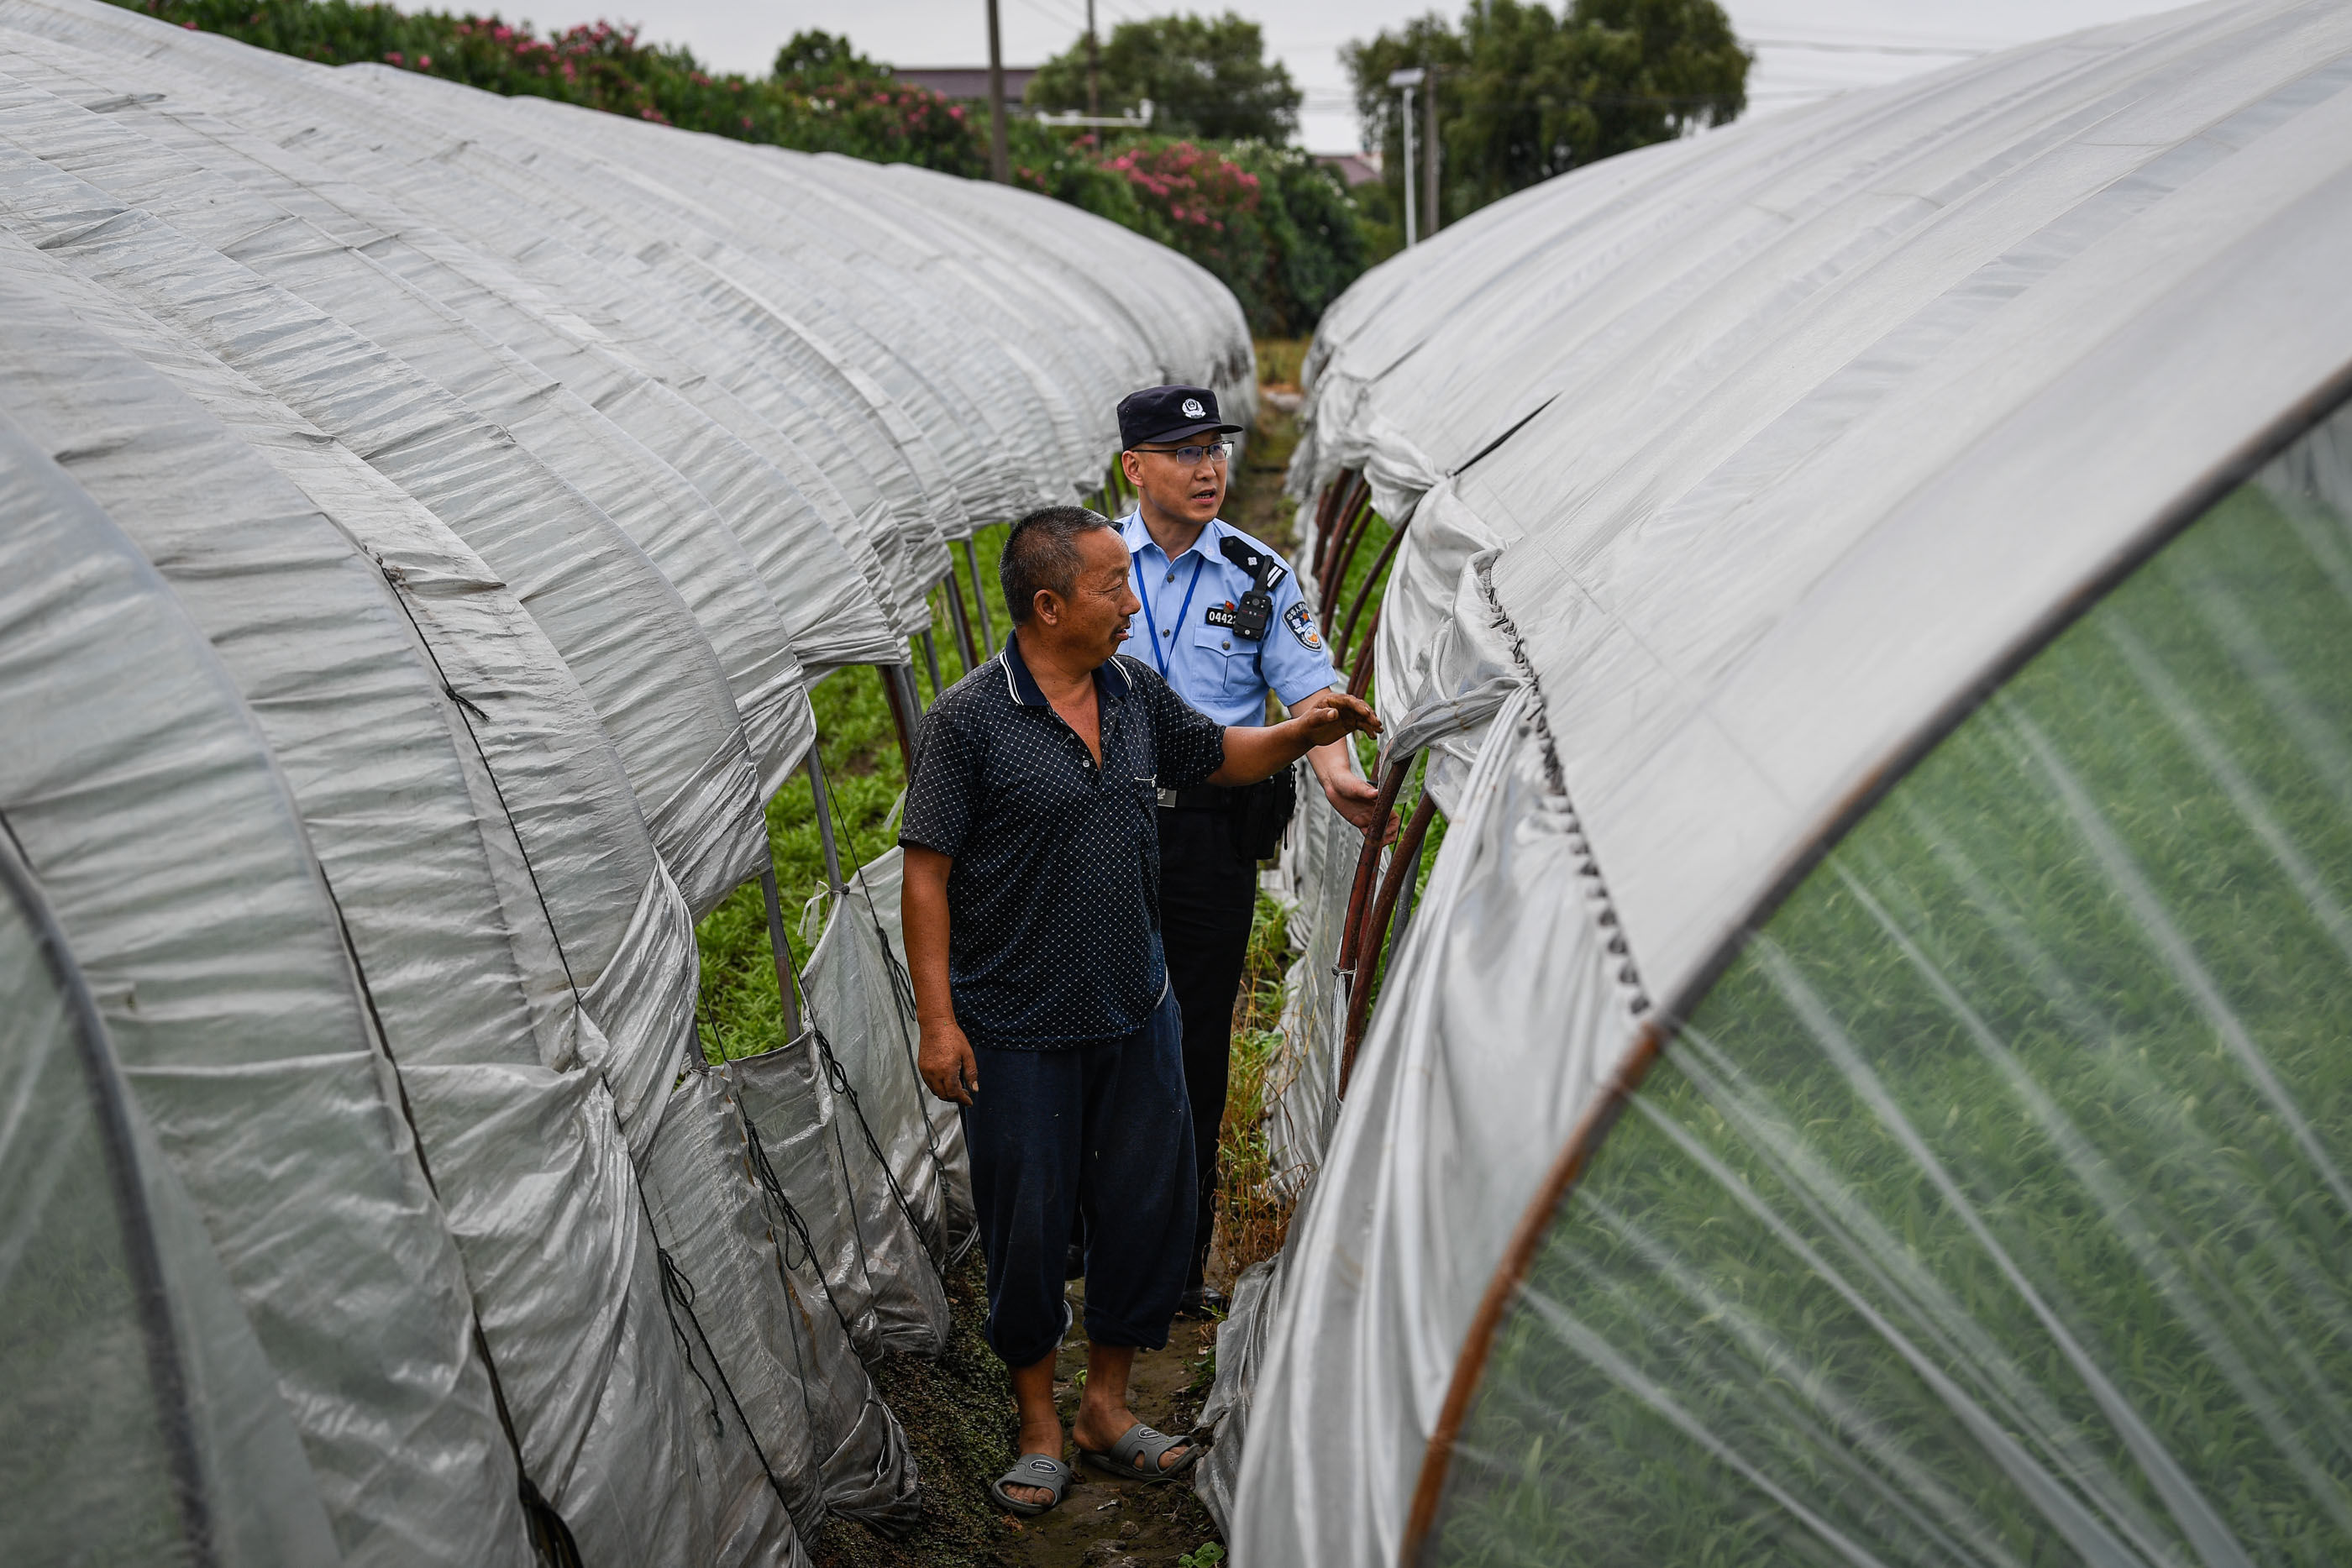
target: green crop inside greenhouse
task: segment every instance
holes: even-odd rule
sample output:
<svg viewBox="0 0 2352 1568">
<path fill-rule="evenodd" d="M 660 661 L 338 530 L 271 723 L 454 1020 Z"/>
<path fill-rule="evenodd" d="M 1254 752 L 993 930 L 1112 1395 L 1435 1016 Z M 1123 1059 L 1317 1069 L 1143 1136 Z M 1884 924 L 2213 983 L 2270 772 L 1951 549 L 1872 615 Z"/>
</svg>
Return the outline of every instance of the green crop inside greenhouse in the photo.
<svg viewBox="0 0 2352 1568">
<path fill-rule="evenodd" d="M 2352 1331 L 2343 1283 L 2352 1226 L 2352 1061 L 2339 1047 L 2352 989 L 2352 505 L 2342 486 L 2352 413 L 2341 412 L 2184 531 L 2029 663 L 1884 798 L 1753 936 L 1638 1092 L 1557 1218 L 1501 1336 L 1457 1448 L 1430 1559 L 1443 1563 L 2340 1563 L 2352 1557 Z"/>
</svg>

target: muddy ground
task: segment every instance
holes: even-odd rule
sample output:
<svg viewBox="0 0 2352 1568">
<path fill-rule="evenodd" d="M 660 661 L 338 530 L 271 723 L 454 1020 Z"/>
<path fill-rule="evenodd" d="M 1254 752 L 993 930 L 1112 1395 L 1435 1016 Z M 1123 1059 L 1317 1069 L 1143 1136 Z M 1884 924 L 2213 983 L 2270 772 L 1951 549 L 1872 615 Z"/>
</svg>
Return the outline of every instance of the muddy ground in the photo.
<svg viewBox="0 0 2352 1568">
<path fill-rule="evenodd" d="M 895 1356 L 877 1369 L 877 1383 L 908 1434 L 924 1483 L 924 1521 L 909 1537 L 893 1542 L 852 1521 L 830 1521 L 810 1549 L 821 1568 L 1161 1568 L 1218 1539 L 1213 1523 L 1184 1479 L 1157 1485 L 1127 1481 L 1085 1466 L 1060 1508 L 1040 1518 L 1021 1521 L 992 1506 L 983 1489 L 1013 1462 L 1015 1429 L 1008 1382 L 977 1332 L 982 1311 L 980 1263 L 976 1255 L 950 1280 L 954 1331 L 948 1351 L 936 1363 Z M 1130 1386 L 1131 1405 L 1144 1421 L 1171 1433 L 1188 1430 L 1207 1391 L 1214 1325 L 1179 1319 L 1165 1350 L 1138 1354 Z M 1057 1393 L 1066 1426 L 1075 1416 L 1087 1347 L 1082 1329 L 1075 1328 L 1057 1356 Z M 1082 1307 L 1081 1287 L 1072 1285 L 1074 1310 Z M 1075 1449 L 1066 1449 L 1065 1462 L 1079 1463 Z"/>
</svg>

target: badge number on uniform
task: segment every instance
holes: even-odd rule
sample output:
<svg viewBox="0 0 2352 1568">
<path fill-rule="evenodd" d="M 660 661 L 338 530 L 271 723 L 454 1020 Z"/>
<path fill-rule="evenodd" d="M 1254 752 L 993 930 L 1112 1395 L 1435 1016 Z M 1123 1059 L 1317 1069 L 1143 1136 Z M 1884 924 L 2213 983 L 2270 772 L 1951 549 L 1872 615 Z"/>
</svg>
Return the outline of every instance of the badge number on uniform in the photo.
<svg viewBox="0 0 2352 1568">
<path fill-rule="evenodd" d="M 1236 625 L 1236 612 L 1232 604 L 1209 605 L 1205 613 L 1205 623 L 1212 626 L 1232 628 Z"/>
<path fill-rule="evenodd" d="M 1311 651 L 1319 651 L 1322 645 L 1310 612 L 1303 601 L 1292 604 L 1284 613 L 1284 619 L 1291 632 L 1303 646 Z"/>
</svg>

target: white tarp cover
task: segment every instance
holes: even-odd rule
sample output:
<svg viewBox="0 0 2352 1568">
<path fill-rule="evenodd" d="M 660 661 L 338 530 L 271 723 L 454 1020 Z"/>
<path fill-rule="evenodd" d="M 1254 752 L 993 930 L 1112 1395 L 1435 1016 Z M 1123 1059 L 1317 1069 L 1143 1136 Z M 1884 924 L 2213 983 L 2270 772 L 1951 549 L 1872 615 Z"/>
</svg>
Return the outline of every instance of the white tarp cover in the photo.
<svg viewBox="0 0 2352 1568">
<path fill-rule="evenodd" d="M 1527 1003 L 1470 1039 L 1434 1022 L 1494 977 L 1467 957 L 1385 993 L 1332 1142 L 1334 1169 L 1296 1222 L 1275 1343 L 1263 1358 L 1234 1522 L 1237 1554 L 1253 1563 L 1392 1562 L 1455 1354 L 1512 1226 L 1640 1023 L 1639 999 L 1685 1007 L 1722 945 L 1872 784 L 2163 526 L 2337 386 L 2352 354 L 2352 10 L 2270 1 L 2203 6 L 2034 46 L 1883 89 L 1611 160 L 1494 205 L 1367 277 L 1327 317 L 1310 361 L 1309 424 L 1293 481 L 1308 497 L 1345 468 L 1367 474 L 1382 515 L 1409 526 L 1381 627 L 1379 705 L 1391 722 L 1459 695 L 1479 659 L 1444 645 L 1473 572 L 1521 641 L 1538 726 L 1558 762 L 1550 791 L 1524 786 L 1498 840 L 1506 871 L 1490 881 L 1457 822 L 1433 881 L 1480 891 L 1477 910 L 1417 912 L 1406 964 L 1465 918 L 1508 931 L 1558 929 L 1583 879 L 1560 877 L 1529 840 L 1552 810 L 1571 810 L 1626 944 L 1622 1007 Z M 1523 1141 L 1491 1136 L 1475 1109 L 1417 1103 L 1474 1069 L 1490 1098 L 1557 1084 Z M 1464 1225 L 1444 1194 L 1477 1190 L 1493 1211 Z"/>
<path fill-rule="evenodd" d="M 1197 267 L 1114 226 L 1028 198 L 495 99 L 394 72 L 328 70 L 84 0 L 0 0 L 0 821 L 63 937 L 58 998 L 86 988 L 121 1054 L 130 1127 L 153 1126 L 153 1204 L 186 1376 L 210 1389 L 194 1442 L 222 1562 L 522 1563 L 533 1555 L 524 1478 L 596 1564 L 799 1562 L 798 1534 L 835 1512 L 897 1528 L 919 1507 L 912 1458 L 858 1355 L 941 1343 L 947 1307 L 936 1268 L 968 1240 L 971 1207 L 957 1129 L 914 1092 L 887 939 L 864 904 L 812 964 L 812 991 L 841 1042 L 677 1082 L 696 1053 L 694 917 L 768 864 L 761 809 L 811 745 L 810 672 L 906 658 L 952 537 L 1093 486 L 1116 444 L 1111 404 L 1149 381 L 1201 381 L 1249 406 L 1250 345 L 1236 305 Z M 8 1518 L 10 1556 L 52 1557 L 74 1493 Z M 35 1165 L 18 1229 L 40 1269 L 57 1265 Z M 25 1114 L 60 1059 L 16 1054 L 16 1051 L 11 1101 Z M 37 1442 L 32 1399 L 0 1418 L 0 1445 Z M 19 1181 L 9 1125 L 0 1120 L 0 1178 Z M 135 1490 L 152 1453 L 107 1463 Z"/>
<path fill-rule="evenodd" d="M 460 1261 L 385 1085 L 387 1069 L 329 893 L 286 782 L 233 681 L 156 571 L 69 476 L 0 415 L 0 514 L 8 517 L 9 570 L 0 573 L 0 794 L 9 835 L 37 881 L 99 1004 L 134 1095 L 202 1217 L 291 1412 L 345 1562 L 526 1561 L 513 1464 L 471 1335 L 471 1304 Z"/>
<path fill-rule="evenodd" d="M 919 1034 L 900 920 L 904 854 L 896 845 L 856 871 L 840 902 L 840 910 L 867 927 L 874 939 L 869 946 L 864 934 L 835 949 L 845 958 L 856 952 L 869 1029 L 898 1043 L 896 1059 L 885 1053 L 874 1057 L 874 1071 L 887 1078 L 902 1070 L 912 1085 L 913 1103 L 928 1113 L 929 1131 L 924 1146 L 943 1184 L 945 1223 L 938 1243 L 947 1259 L 961 1259 L 977 1240 L 978 1223 L 961 1111 L 953 1103 L 937 1099 L 922 1085 L 916 1058 Z"/>
<path fill-rule="evenodd" d="M 204 1229 L 129 1094 L 96 1005 L 56 923 L 5 834 L 0 832 L 0 1017 L 10 1020 L 0 1044 L 0 1207 L 8 1217 L 0 1255 L 0 1343 L 12 1412 L 0 1451 L 0 1553 L 11 1561 L 40 1561 L 66 1540 L 89 1557 L 160 1563 L 331 1564 L 338 1552 L 298 1436 Z"/>
</svg>

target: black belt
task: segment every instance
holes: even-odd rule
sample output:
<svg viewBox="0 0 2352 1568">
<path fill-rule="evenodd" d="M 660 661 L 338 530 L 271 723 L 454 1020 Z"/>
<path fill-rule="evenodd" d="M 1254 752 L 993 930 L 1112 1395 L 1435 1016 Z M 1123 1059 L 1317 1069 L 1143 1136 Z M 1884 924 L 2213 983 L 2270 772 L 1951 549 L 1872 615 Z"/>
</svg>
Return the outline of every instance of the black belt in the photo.
<svg viewBox="0 0 2352 1568">
<path fill-rule="evenodd" d="M 1239 791 L 1233 788 L 1209 785 L 1198 785 L 1179 789 L 1158 789 L 1158 804 L 1162 809 L 1225 810 L 1231 809 Z"/>
</svg>

